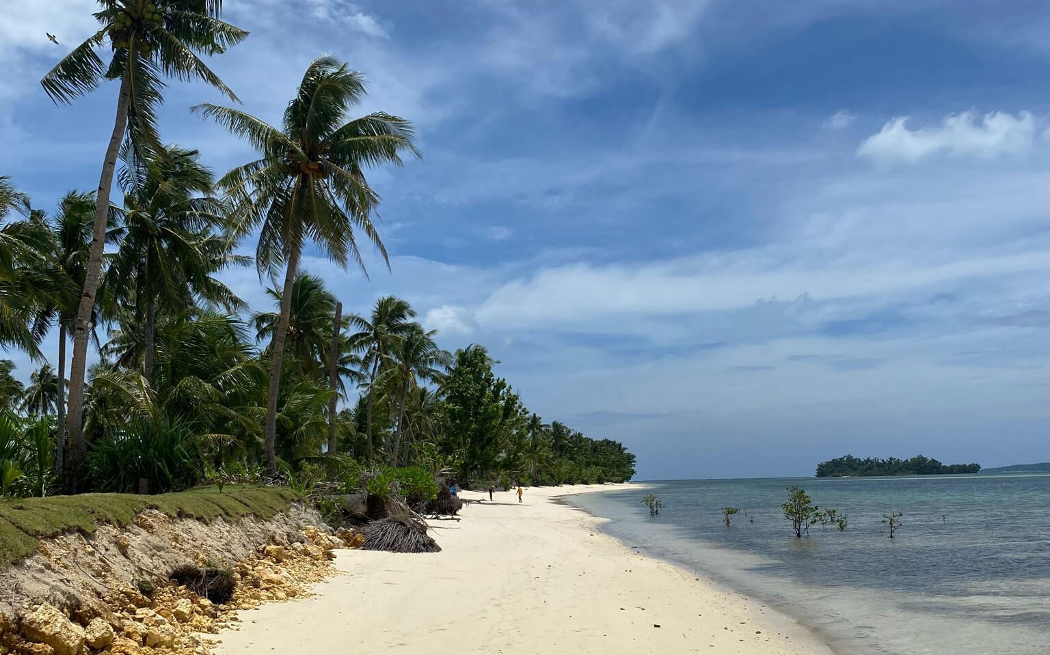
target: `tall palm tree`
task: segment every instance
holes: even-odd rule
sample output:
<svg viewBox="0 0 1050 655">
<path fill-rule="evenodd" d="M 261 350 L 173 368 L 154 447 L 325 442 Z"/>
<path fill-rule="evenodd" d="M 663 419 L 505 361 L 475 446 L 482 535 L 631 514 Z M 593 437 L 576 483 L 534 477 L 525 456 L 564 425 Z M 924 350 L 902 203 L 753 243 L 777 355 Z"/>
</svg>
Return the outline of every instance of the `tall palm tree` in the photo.
<svg viewBox="0 0 1050 655">
<path fill-rule="evenodd" d="M 310 240 L 344 269 L 351 258 L 365 270 L 354 232 L 358 228 L 378 249 L 389 266 L 386 250 L 370 217 L 380 199 L 365 180 L 363 168 L 388 163 L 400 164 L 403 151 L 419 155 L 413 144 L 410 122 L 385 113 L 375 113 L 346 122 L 347 111 L 363 99 L 365 92 L 362 76 L 331 57 L 323 56 L 310 63 L 294 99 L 288 104 L 280 130 L 242 111 L 208 104 L 194 108 L 204 116 L 215 120 L 259 149 L 261 157 L 229 172 L 220 183 L 234 201 L 242 235 L 261 227 L 256 259 L 261 277 L 265 270 L 274 276 L 281 265 L 286 266 L 280 319 L 274 335 L 265 432 L 265 449 L 271 474 L 277 472 L 274 445 L 280 375 L 291 305 L 291 296 L 304 242 Z"/>
<path fill-rule="evenodd" d="M 46 218 L 52 241 L 51 272 L 54 300 L 41 307 L 35 319 L 37 333 L 55 326 L 58 330 L 58 344 L 56 384 L 57 430 L 54 463 L 59 474 L 63 470 L 66 433 L 65 415 L 66 411 L 65 392 L 68 336 L 73 329 L 79 300 L 79 295 L 83 288 L 93 227 L 95 197 L 93 193 L 81 193 L 73 189 L 60 200 L 58 212 Z M 92 325 L 98 324 L 97 307 L 92 317 Z M 99 342 L 96 335 L 94 341 Z"/>
<path fill-rule="evenodd" d="M 407 301 L 393 296 L 386 296 L 377 300 L 368 319 L 355 315 L 350 315 L 350 324 L 359 331 L 350 337 L 351 343 L 363 353 L 362 364 L 368 375 L 366 409 L 366 425 L 367 455 L 369 459 L 373 459 L 373 410 L 377 384 L 383 367 L 388 365 L 393 348 L 412 328 L 412 320 L 417 314 Z"/>
<path fill-rule="evenodd" d="M 131 149 L 124 150 L 125 166 L 120 175 L 125 207 L 114 210 L 121 220 L 121 245 L 107 272 L 105 283 L 115 300 L 136 309 L 138 322 L 143 328 L 143 369 L 147 380 L 153 380 L 156 345 L 157 309 L 174 308 L 180 314 L 199 299 L 230 312 L 244 308 L 244 303 L 212 275 L 229 265 L 248 262 L 231 254 L 232 240 L 215 233 L 224 229 L 225 217 L 223 203 L 206 195 L 212 188 L 212 173 L 199 162 L 199 152 L 171 146 L 159 149 L 149 161 L 135 156 Z M 229 245 L 223 257 L 222 244 Z"/>
<path fill-rule="evenodd" d="M 21 409 L 29 415 L 34 416 L 45 416 L 57 412 L 59 396 L 59 386 L 58 377 L 52 367 L 48 364 L 44 364 L 30 375 L 30 384 L 25 388 Z"/>
<path fill-rule="evenodd" d="M 335 298 L 319 277 L 301 272 L 293 281 L 284 353 L 294 356 L 298 376 L 317 381 L 322 374 L 322 363 L 327 362 L 331 339 L 332 315 L 336 305 Z M 257 330 L 257 341 L 268 340 L 269 344 L 263 354 L 272 357 L 276 331 L 280 323 L 281 313 L 277 312 L 258 312 L 251 318 L 251 325 Z M 267 293 L 279 308 L 284 295 L 283 290 L 270 288 Z"/>
<path fill-rule="evenodd" d="M 43 78 L 42 86 L 53 101 L 67 103 L 94 90 L 105 80 L 120 80 L 114 125 L 104 159 L 95 205 L 92 242 L 74 328 L 74 345 L 70 376 L 68 430 L 72 446 L 70 453 L 74 472 L 79 471 L 86 451 L 82 428 L 83 396 L 90 323 L 101 274 L 110 197 L 119 151 L 128 131 L 141 152 L 148 152 L 159 144 L 156 120 L 156 107 L 163 102 L 164 75 L 185 81 L 199 78 L 236 101 L 234 94 L 197 54 L 218 55 L 247 37 L 247 32 L 219 20 L 223 0 L 98 0 L 101 10 L 93 14 L 101 28 L 72 51 Z M 96 51 L 107 47 L 113 53 L 108 66 Z"/>
<path fill-rule="evenodd" d="M 395 435 L 389 455 L 390 466 L 397 466 L 402 438 L 406 401 L 410 392 L 418 385 L 417 380 L 426 383 L 436 383 L 451 364 L 451 354 L 439 348 L 433 340 L 436 330 L 426 331 L 417 323 L 413 323 L 404 336 L 395 343 L 392 352 L 392 365 L 391 370 L 397 403 L 397 417 L 395 421 Z"/>
<path fill-rule="evenodd" d="M 549 426 L 543 423 L 541 418 L 533 412 L 527 421 L 525 428 L 529 438 L 528 449 L 528 456 L 530 465 L 532 485 L 538 485 L 537 473 L 540 466 L 550 454 Z"/>
</svg>

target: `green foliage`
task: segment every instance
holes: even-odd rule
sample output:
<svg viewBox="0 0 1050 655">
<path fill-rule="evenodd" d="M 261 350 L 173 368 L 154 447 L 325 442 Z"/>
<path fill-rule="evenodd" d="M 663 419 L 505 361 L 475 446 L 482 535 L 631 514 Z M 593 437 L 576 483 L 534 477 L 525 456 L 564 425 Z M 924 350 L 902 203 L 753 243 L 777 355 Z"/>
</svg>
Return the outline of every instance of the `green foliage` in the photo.
<svg viewBox="0 0 1050 655">
<path fill-rule="evenodd" d="M 659 515 L 660 511 L 663 507 L 663 503 L 655 495 L 650 493 L 643 496 L 641 503 L 646 505 L 649 509 L 651 517 Z"/>
<path fill-rule="evenodd" d="M 815 477 L 876 476 L 925 475 L 956 474 L 970 474 L 979 472 L 982 467 L 978 464 L 957 464 L 945 465 L 937 460 L 920 455 L 904 460 L 891 457 L 886 459 L 872 458 L 859 459 L 851 455 L 822 462 L 817 466 Z"/>
<path fill-rule="evenodd" d="M 414 466 L 400 468 L 387 468 L 366 483 L 366 489 L 369 494 L 377 496 L 385 500 L 390 498 L 394 489 L 411 506 L 415 506 L 437 498 L 439 487 L 432 474 L 426 468 Z"/>
<path fill-rule="evenodd" d="M 731 524 L 731 517 L 740 512 L 739 508 L 733 507 L 723 507 L 722 510 L 723 516 L 723 520 L 726 527 L 729 527 Z"/>
<path fill-rule="evenodd" d="M 55 421 L 49 417 L 39 418 L 22 418 L 10 412 L 0 412 L 0 491 L 2 496 L 42 496 L 48 494 L 53 484 L 52 457 L 53 445 L 51 437 Z"/>
<path fill-rule="evenodd" d="M 94 446 L 87 460 L 98 491 L 131 493 L 137 490 L 141 479 L 148 480 L 150 493 L 162 493 L 185 489 L 196 485 L 204 479 L 203 459 L 195 437 L 187 424 L 160 419 L 131 421 L 124 429 L 112 432 Z"/>
<path fill-rule="evenodd" d="M 895 534 L 902 524 L 901 519 L 903 512 L 897 511 L 892 511 L 888 514 L 884 514 L 881 522 L 888 527 L 888 535 L 890 539 L 895 538 Z"/>
<path fill-rule="evenodd" d="M 848 524 L 848 516 L 844 514 L 837 517 L 836 522 L 839 531 L 845 531 Z"/>
<path fill-rule="evenodd" d="M 784 503 L 782 507 L 785 518 L 791 521 L 793 534 L 800 539 L 804 534 L 808 534 L 809 527 L 816 521 L 821 514 L 816 506 L 812 504 L 812 500 L 804 490 L 796 486 L 788 488 L 789 496 L 788 501 Z"/>
</svg>

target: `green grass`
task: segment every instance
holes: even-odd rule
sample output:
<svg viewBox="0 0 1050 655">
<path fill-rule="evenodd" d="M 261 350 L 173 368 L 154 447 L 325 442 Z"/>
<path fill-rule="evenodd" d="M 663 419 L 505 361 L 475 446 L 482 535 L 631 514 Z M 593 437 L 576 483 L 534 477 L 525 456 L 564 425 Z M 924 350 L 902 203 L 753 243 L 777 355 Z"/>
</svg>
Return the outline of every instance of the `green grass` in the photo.
<svg viewBox="0 0 1050 655">
<path fill-rule="evenodd" d="M 250 515 L 267 519 L 287 509 L 290 502 L 298 498 L 297 494 L 289 489 L 235 485 L 226 485 L 221 494 L 216 487 L 205 487 L 182 492 L 151 496 L 126 494 L 90 494 L 9 500 L 0 499 L 0 568 L 36 552 L 41 539 L 75 531 L 90 534 L 102 523 L 122 527 L 133 521 L 136 515 L 147 509 L 156 509 L 174 518 L 192 518 L 207 522 L 220 517 L 233 520 Z"/>
</svg>

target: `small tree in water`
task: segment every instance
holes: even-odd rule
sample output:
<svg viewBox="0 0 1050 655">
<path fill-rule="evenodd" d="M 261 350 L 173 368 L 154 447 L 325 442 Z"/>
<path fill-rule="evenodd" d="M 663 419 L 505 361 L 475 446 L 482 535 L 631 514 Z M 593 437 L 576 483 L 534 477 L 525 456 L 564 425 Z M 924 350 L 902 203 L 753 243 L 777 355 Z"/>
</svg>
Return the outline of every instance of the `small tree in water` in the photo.
<svg viewBox="0 0 1050 655">
<path fill-rule="evenodd" d="M 725 526 L 728 527 L 731 525 L 731 517 L 740 512 L 739 508 L 731 507 L 723 507 L 722 510 L 723 514 L 723 518 Z"/>
<path fill-rule="evenodd" d="M 889 532 L 889 538 L 893 539 L 896 531 L 902 526 L 901 520 L 903 513 L 898 511 L 893 511 L 887 515 L 883 515 L 882 523 L 888 526 Z"/>
<path fill-rule="evenodd" d="M 844 514 L 838 517 L 837 517 L 836 521 L 839 531 L 843 531 L 846 529 L 848 522 L 848 516 Z"/>
<path fill-rule="evenodd" d="M 817 519 L 818 511 L 817 507 L 812 504 L 812 500 L 804 490 L 796 486 L 788 488 L 790 498 L 782 506 L 785 518 L 791 521 L 794 534 L 798 539 L 804 534 L 808 534 L 808 528 Z"/>
<path fill-rule="evenodd" d="M 663 506 L 663 504 L 655 495 L 650 493 L 644 496 L 641 502 L 649 507 L 651 517 L 652 516 L 660 515 L 660 510 Z"/>
</svg>

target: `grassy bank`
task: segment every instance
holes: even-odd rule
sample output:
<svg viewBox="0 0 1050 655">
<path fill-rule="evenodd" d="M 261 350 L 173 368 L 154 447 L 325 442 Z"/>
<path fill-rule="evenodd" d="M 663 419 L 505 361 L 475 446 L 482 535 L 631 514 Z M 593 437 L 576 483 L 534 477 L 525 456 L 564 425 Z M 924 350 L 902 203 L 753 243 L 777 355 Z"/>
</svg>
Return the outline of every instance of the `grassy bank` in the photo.
<svg viewBox="0 0 1050 655">
<path fill-rule="evenodd" d="M 126 494 L 91 494 L 26 499 L 15 501 L 0 500 L 0 568 L 36 552 L 40 539 L 74 531 L 92 533 L 101 523 L 123 526 L 133 521 L 137 514 L 148 509 L 156 509 L 174 518 L 191 518 L 207 521 L 217 518 L 236 519 L 250 515 L 268 518 L 286 510 L 297 495 L 289 489 L 227 485 L 221 494 L 215 486 L 182 492 L 151 496 Z"/>
</svg>

